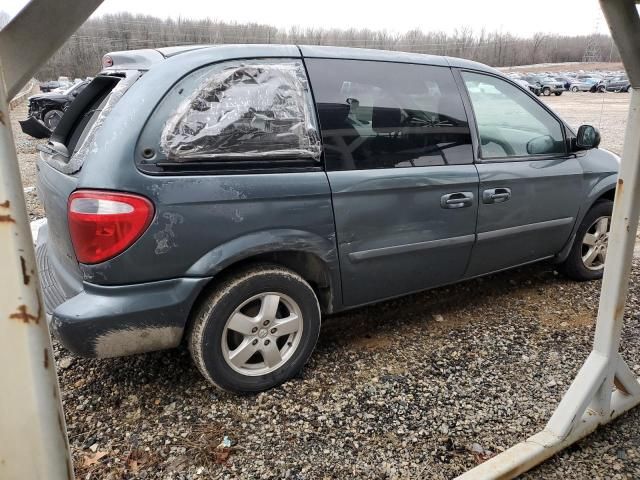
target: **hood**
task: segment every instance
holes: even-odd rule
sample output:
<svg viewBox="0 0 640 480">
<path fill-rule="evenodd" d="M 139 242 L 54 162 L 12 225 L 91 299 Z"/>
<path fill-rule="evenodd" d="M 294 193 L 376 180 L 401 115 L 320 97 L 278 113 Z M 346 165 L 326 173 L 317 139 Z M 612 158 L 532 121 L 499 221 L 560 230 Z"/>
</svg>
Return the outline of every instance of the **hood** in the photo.
<svg viewBox="0 0 640 480">
<path fill-rule="evenodd" d="M 28 101 L 50 100 L 59 101 L 64 101 L 69 100 L 67 96 L 61 93 L 55 93 L 49 92 L 51 93 L 44 93 L 35 95 L 28 97 Z"/>
</svg>

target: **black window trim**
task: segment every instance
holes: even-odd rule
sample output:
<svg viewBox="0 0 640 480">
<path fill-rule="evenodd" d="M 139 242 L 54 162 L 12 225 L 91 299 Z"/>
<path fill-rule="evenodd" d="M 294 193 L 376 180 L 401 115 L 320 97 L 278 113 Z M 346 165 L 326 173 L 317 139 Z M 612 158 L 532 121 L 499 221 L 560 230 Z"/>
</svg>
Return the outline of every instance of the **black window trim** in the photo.
<svg viewBox="0 0 640 480">
<path fill-rule="evenodd" d="M 472 134 L 477 144 L 477 149 L 474 145 L 474 161 L 477 163 L 495 163 L 537 161 L 569 158 L 572 155 L 568 147 L 567 124 L 560 118 L 546 105 L 542 102 L 529 91 L 509 78 L 495 73 L 467 68 L 453 68 L 456 72 L 464 92 L 462 95 L 464 104 L 469 106 L 473 120 L 470 124 L 473 123 Z M 496 78 L 510 84 L 526 94 L 539 105 L 553 118 L 560 124 L 561 130 L 563 137 L 564 153 L 550 154 L 541 154 L 521 155 L 501 157 L 490 157 L 482 158 L 481 151 L 480 137 L 474 110 L 468 90 L 462 76 L 463 72 L 478 74 Z"/>
</svg>

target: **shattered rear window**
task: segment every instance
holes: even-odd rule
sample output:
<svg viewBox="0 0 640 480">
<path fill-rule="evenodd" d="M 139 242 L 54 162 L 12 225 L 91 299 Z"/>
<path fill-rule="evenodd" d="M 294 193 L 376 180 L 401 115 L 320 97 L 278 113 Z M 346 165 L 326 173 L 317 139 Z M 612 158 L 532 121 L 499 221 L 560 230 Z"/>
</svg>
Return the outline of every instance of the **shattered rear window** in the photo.
<svg viewBox="0 0 640 480">
<path fill-rule="evenodd" d="M 161 149 L 169 161 L 180 162 L 190 162 L 200 160 L 212 160 L 296 158 L 319 160 L 321 150 L 319 133 L 313 113 L 313 106 L 304 67 L 299 60 L 280 60 L 275 62 L 248 61 L 219 65 L 207 72 L 194 92 L 178 106 L 176 113 L 167 121 L 161 136 Z"/>
</svg>

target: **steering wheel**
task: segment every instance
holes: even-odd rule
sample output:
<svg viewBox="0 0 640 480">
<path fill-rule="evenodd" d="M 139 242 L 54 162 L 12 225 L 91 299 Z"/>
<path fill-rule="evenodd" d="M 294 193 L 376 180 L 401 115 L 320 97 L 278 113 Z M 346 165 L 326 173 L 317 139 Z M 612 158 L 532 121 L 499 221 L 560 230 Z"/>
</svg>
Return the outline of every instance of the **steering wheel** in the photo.
<svg viewBox="0 0 640 480">
<path fill-rule="evenodd" d="M 494 143 L 500 146 L 503 150 L 507 156 L 514 156 L 516 153 L 514 149 L 510 143 L 501 135 L 498 129 L 493 128 L 491 129 L 485 129 L 480 133 L 481 141 L 481 145 L 486 145 L 490 143 Z"/>
</svg>

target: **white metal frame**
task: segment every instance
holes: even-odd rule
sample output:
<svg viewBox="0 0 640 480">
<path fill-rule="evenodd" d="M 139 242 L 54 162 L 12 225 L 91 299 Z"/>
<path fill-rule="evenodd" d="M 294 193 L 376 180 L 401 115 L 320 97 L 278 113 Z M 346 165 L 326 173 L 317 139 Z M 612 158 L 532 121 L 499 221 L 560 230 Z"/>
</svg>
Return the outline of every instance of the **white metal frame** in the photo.
<svg viewBox="0 0 640 480">
<path fill-rule="evenodd" d="M 0 285 L 0 383 L 2 390 L 0 397 L 0 478 L 41 479 L 73 479 L 73 473 L 48 329 L 43 312 L 43 302 L 36 271 L 35 260 L 9 116 L 8 99 L 17 93 L 38 68 L 95 9 L 103 0 L 33 0 L 0 33 L 0 201 Z M 640 385 L 618 352 L 623 315 L 640 208 L 640 21 L 634 0 L 599 0 L 619 49 L 633 88 L 615 204 L 593 349 L 544 430 L 464 474 L 459 479 L 507 479 L 522 473 L 626 411 L 640 403 Z"/>
<path fill-rule="evenodd" d="M 0 309 L 0 479 L 73 479 L 73 471 L 51 344 L 36 267 L 34 251 L 17 160 L 9 113 L 9 101 L 27 82 L 47 58 L 57 50 L 97 7 L 103 0 L 32 0 L 0 33 Z"/>
<path fill-rule="evenodd" d="M 619 50 L 632 87 L 632 93 L 612 218 L 605 269 L 601 292 L 593 349 L 543 430 L 524 441 L 460 476 L 457 480 L 484 479 L 509 479 L 519 475 L 592 432 L 600 425 L 608 422 L 640 403 L 640 384 L 619 353 L 620 338 L 640 208 L 640 20 L 636 6 L 637 0 L 600 0 L 601 6 Z"/>
</svg>

